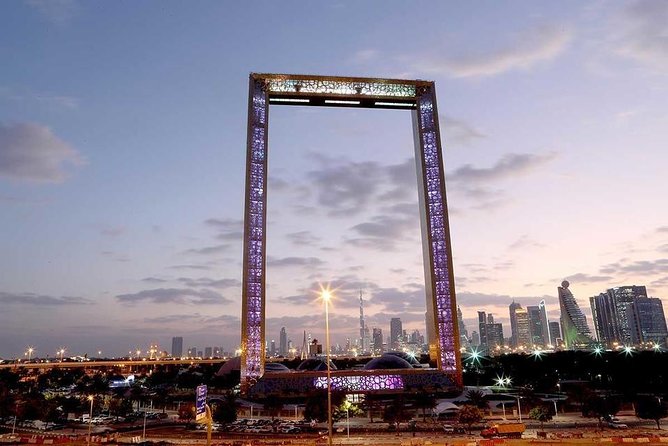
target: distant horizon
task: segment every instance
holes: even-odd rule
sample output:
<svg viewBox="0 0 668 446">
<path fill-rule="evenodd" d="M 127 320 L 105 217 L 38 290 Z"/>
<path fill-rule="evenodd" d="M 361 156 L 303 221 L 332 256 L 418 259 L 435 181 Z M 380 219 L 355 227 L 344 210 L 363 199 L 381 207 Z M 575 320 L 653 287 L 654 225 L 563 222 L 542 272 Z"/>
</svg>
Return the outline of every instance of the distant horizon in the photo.
<svg viewBox="0 0 668 446">
<path fill-rule="evenodd" d="M 434 80 L 439 108 L 457 298 L 470 331 L 478 308 L 492 314 L 509 330 L 507 306 L 514 300 L 524 306 L 546 300 L 549 321 L 560 318 L 556 288 L 566 279 L 593 329 L 588 298 L 618 285 L 646 285 L 649 295 L 668 303 L 668 211 L 660 203 L 667 194 L 668 51 L 665 36 L 668 2 L 645 0 L 608 3 L 505 2 L 495 7 L 450 1 L 398 6 L 378 1 L 317 4 L 258 2 L 243 4 L 204 1 L 195 6 L 174 0 L 148 1 L 137 4 L 9 0 L 0 4 L 4 64 L 0 74 L 0 247 L 0 358 L 21 357 L 30 344 L 41 354 L 64 347 L 70 352 L 125 352 L 154 343 L 169 346 L 172 336 L 183 336 L 187 344 L 232 347 L 240 342 L 242 240 L 249 72 L 263 72 Z M 324 331 L 323 307 L 316 300 L 319 283 L 338 289 L 330 317 L 334 344 L 358 333 L 358 292 L 364 289 L 368 325 L 388 329 L 391 317 L 400 317 L 406 329 L 424 331 L 424 285 L 411 117 L 409 111 L 296 107 L 273 107 L 270 119 L 267 249 L 267 337 L 284 326 L 310 330 L 319 339 Z"/>
</svg>

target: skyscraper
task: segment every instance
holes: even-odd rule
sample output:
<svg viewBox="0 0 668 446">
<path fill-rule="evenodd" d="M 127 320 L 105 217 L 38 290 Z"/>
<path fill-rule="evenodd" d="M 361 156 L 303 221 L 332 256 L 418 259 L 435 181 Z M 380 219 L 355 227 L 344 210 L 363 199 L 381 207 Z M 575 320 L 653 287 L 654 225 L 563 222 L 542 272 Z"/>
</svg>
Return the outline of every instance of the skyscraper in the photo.
<svg viewBox="0 0 668 446">
<path fill-rule="evenodd" d="M 205 347 L 204 353 L 204 357 L 209 358 L 211 358 L 213 355 L 213 347 Z"/>
<path fill-rule="evenodd" d="M 559 346 L 559 342 L 562 338 L 560 323 L 557 321 L 549 321 L 548 326 L 549 326 L 550 344 L 555 348 Z"/>
<path fill-rule="evenodd" d="M 183 356 L 183 337 L 173 337 L 172 340 L 172 344 L 171 353 L 172 357 L 177 358 L 179 358 Z"/>
<path fill-rule="evenodd" d="M 370 346 L 366 345 L 365 347 L 365 323 L 363 307 L 363 299 L 362 290 L 360 290 L 359 297 L 359 322 L 360 344 L 360 352 L 364 352 Z"/>
<path fill-rule="evenodd" d="M 530 327 L 529 316 L 527 310 L 520 307 L 515 310 L 516 328 L 516 347 L 519 348 L 519 347 L 530 348 L 532 345 Z"/>
<path fill-rule="evenodd" d="M 586 319 L 572 293 L 569 289 L 569 282 L 564 280 L 558 288 L 558 296 L 560 304 L 561 316 L 561 325 L 563 340 L 566 344 L 566 348 L 571 350 L 576 349 L 588 348 L 594 341 L 591 334 L 591 331 L 587 323 Z"/>
<path fill-rule="evenodd" d="M 479 351 L 486 351 L 488 348 L 487 325 L 487 319 L 485 311 L 478 311 L 479 336 Z"/>
<path fill-rule="evenodd" d="M 457 313 L 461 346 L 467 346 L 469 343 L 468 334 L 467 330 L 463 321 L 463 317 L 462 312 L 460 307 L 458 305 L 457 309 Z"/>
<path fill-rule="evenodd" d="M 635 300 L 633 306 L 632 331 L 634 344 L 645 342 L 653 342 L 665 346 L 665 342 L 668 337 L 668 330 L 666 326 L 666 320 L 661 299 L 655 298 L 640 297 Z"/>
<path fill-rule="evenodd" d="M 373 327 L 373 353 L 375 354 L 379 354 L 383 353 L 383 340 L 382 329 Z"/>
<path fill-rule="evenodd" d="M 530 339 L 531 346 L 542 347 L 548 343 L 547 334 L 547 322 L 545 316 L 544 300 L 543 303 L 543 307 L 539 306 L 527 306 L 528 321 L 529 325 Z"/>
<path fill-rule="evenodd" d="M 503 347 L 504 345 L 503 327 L 501 323 L 493 323 L 488 323 L 486 328 L 487 332 L 488 344 L 488 348 L 491 352 L 494 348 L 499 347 Z"/>
<path fill-rule="evenodd" d="M 390 343 L 391 349 L 396 350 L 400 349 L 401 345 L 403 329 L 402 328 L 402 323 L 400 318 L 391 318 L 390 325 Z"/>
<path fill-rule="evenodd" d="M 597 336 L 600 342 L 610 346 L 616 343 L 624 345 L 631 345 L 639 342 L 640 337 L 636 326 L 634 329 L 634 311 L 633 306 L 638 298 L 647 298 L 646 286 L 632 286 L 616 287 L 609 289 L 597 296 L 589 297 Z"/>
<path fill-rule="evenodd" d="M 283 356 L 287 356 L 288 352 L 287 332 L 285 327 L 282 327 L 280 331 L 279 338 L 279 355 Z"/>
<path fill-rule="evenodd" d="M 511 347 L 518 347 L 517 321 L 516 314 L 515 314 L 517 310 L 522 309 L 522 305 L 513 301 L 509 306 L 509 311 L 511 330 Z"/>
</svg>

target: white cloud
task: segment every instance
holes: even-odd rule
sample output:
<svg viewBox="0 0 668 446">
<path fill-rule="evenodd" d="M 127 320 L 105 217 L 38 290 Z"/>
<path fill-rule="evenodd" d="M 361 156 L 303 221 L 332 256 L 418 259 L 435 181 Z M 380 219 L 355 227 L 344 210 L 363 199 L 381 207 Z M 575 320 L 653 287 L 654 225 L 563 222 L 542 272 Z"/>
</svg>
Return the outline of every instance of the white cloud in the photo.
<svg viewBox="0 0 668 446">
<path fill-rule="evenodd" d="M 12 125 L 6 125 L 0 124 L 0 177 L 29 181 L 59 183 L 65 180 L 67 176 L 65 168 L 67 164 L 78 166 L 84 164 L 84 160 L 73 147 L 58 137 L 47 127 L 33 123 L 20 123 Z"/>
<path fill-rule="evenodd" d="M 427 73 L 442 73 L 457 77 L 482 77 L 491 76 L 518 69 L 528 69 L 541 62 L 550 61 L 562 53 L 573 37 L 572 31 L 565 27 L 552 25 L 537 27 L 518 36 L 514 42 L 502 47 L 475 54 L 458 57 L 448 57 L 441 59 L 433 56 L 416 64 L 414 68 Z"/>
<path fill-rule="evenodd" d="M 25 3 L 43 16 L 47 20 L 57 25 L 65 25 L 71 20 L 76 13 L 78 8 L 77 2 L 74 0 L 26 0 Z"/>
<path fill-rule="evenodd" d="M 618 55 L 632 59 L 664 72 L 668 72 L 668 32 L 666 32 L 668 21 L 668 2 L 661 0 L 644 0 L 634 2 L 628 5 L 613 24 L 613 29 L 621 34 L 614 42 L 614 50 Z"/>
</svg>

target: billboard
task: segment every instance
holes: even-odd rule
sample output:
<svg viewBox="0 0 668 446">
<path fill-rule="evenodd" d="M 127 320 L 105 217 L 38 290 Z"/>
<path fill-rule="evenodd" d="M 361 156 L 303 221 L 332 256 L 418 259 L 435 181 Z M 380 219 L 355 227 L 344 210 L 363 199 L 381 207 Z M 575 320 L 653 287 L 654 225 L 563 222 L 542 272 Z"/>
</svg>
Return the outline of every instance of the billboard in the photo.
<svg viewBox="0 0 668 446">
<path fill-rule="evenodd" d="M 206 409 L 207 389 L 207 385 L 201 385 L 196 388 L 196 403 L 195 401 L 196 418 L 195 416 L 197 422 L 204 422 L 206 419 Z"/>
</svg>

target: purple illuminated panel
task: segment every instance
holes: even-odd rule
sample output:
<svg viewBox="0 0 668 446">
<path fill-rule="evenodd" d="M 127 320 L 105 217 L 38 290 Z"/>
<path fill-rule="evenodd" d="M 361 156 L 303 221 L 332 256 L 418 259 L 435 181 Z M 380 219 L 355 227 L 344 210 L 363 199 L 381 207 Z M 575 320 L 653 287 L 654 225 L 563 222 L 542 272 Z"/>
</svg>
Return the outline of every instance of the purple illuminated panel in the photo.
<svg viewBox="0 0 668 446">
<path fill-rule="evenodd" d="M 398 375 L 363 375 L 361 376 L 333 376 L 331 379 L 331 388 L 336 391 L 359 392 L 364 392 L 376 390 L 399 390 L 404 389 L 404 382 L 402 376 Z M 327 389 L 327 377 L 316 377 L 313 382 L 313 387 L 321 389 Z"/>
<path fill-rule="evenodd" d="M 266 155 L 268 103 L 263 82 L 251 78 L 249 106 L 248 146 L 247 150 L 246 207 L 244 241 L 244 272 L 242 296 L 243 300 L 242 325 L 242 349 L 241 374 L 243 386 L 250 385 L 262 376 L 264 361 L 264 332 L 263 328 L 265 312 L 264 291 L 265 261 L 266 197 L 266 183 L 267 161 Z"/>
<path fill-rule="evenodd" d="M 423 223 L 427 229 L 427 239 L 422 242 L 427 243 L 425 261 L 430 263 L 427 284 L 431 289 L 432 300 L 426 304 L 431 306 L 431 312 L 435 320 L 438 346 L 437 350 L 438 354 L 437 362 L 440 369 L 453 374 L 458 371 L 458 343 L 454 313 L 455 303 L 453 290 L 449 241 L 445 189 L 434 90 L 433 86 L 421 88 L 417 101 L 417 132 L 416 139 L 419 144 L 419 150 L 423 198 Z"/>
</svg>

